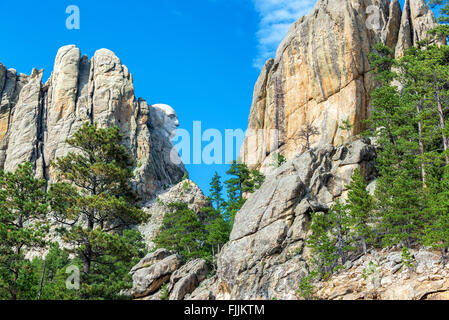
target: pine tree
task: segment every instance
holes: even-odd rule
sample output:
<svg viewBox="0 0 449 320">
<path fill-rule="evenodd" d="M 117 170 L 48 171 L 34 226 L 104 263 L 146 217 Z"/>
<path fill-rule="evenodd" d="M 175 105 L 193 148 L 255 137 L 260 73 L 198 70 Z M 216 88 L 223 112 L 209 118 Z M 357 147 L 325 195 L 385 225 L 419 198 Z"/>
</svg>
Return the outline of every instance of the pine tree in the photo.
<svg viewBox="0 0 449 320">
<path fill-rule="evenodd" d="M 343 266 L 348 260 L 349 254 L 355 250 L 354 246 L 354 242 L 352 229 L 354 229 L 354 222 L 349 213 L 348 206 L 339 200 L 337 200 L 335 204 L 331 208 L 326 219 L 329 222 L 328 231 L 332 239 L 334 239 L 336 249 L 340 259 L 339 262 Z"/>
<path fill-rule="evenodd" d="M 332 275 L 335 269 L 338 265 L 339 255 L 335 240 L 330 233 L 331 225 L 327 216 L 323 213 L 312 213 L 312 220 L 310 228 L 312 232 L 307 241 L 307 245 L 311 250 L 311 262 L 315 269 L 318 273 L 320 278 L 327 278 Z"/>
<path fill-rule="evenodd" d="M 212 179 L 210 183 L 210 194 L 209 198 L 210 198 L 215 209 L 220 212 L 222 208 L 224 199 L 223 201 L 222 194 L 223 186 L 221 182 L 221 176 L 217 173 L 219 172 L 215 172 L 215 174 Z"/>
<path fill-rule="evenodd" d="M 449 167 L 446 166 L 444 174 L 442 178 L 431 182 L 428 190 L 427 197 L 426 219 L 423 241 L 424 245 L 430 246 L 436 249 L 440 249 L 442 254 L 443 261 L 447 262 L 448 258 L 449 240 Z"/>
<path fill-rule="evenodd" d="M 204 245 L 206 238 L 205 228 L 199 219 L 198 215 L 190 209 L 188 207 L 186 203 L 176 202 L 167 205 L 170 211 L 164 216 L 160 232 L 154 240 L 154 241 L 158 248 L 163 248 L 176 251 L 178 253 L 186 260 L 199 257 L 207 257 L 209 251 Z"/>
<path fill-rule="evenodd" d="M 7 299 L 29 299 L 34 295 L 31 291 L 33 282 L 30 262 L 24 258 L 30 250 L 45 247 L 45 237 L 49 230 L 46 220 L 48 212 L 48 199 L 45 189 L 46 181 L 34 178 L 33 167 L 29 162 L 18 166 L 17 170 L 13 173 L 9 172 L 0 172 L 0 297 Z"/>
<path fill-rule="evenodd" d="M 379 173 L 375 195 L 377 211 L 381 220 L 380 230 L 383 234 L 384 245 L 401 244 L 409 246 L 421 236 L 422 228 L 420 218 L 420 213 L 422 208 L 421 197 L 422 184 L 419 156 L 419 140 L 417 132 L 417 116 L 416 107 L 408 97 L 404 98 L 396 86 L 392 85 L 393 79 L 398 79 L 398 75 L 390 70 L 398 65 L 393 59 L 391 49 L 379 43 L 375 48 L 375 52 L 370 55 L 372 66 L 380 85 L 372 94 L 373 111 L 369 123 L 371 134 L 375 137 L 376 143 L 379 147 L 376 167 Z"/>
<path fill-rule="evenodd" d="M 265 175 L 254 169 L 250 170 L 246 164 L 233 161 L 229 169 L 226 174 L 231 175 L 229 179 L 224 182 L 227 188 L 227 194 L 228 200 L 226 204 L 226 211 L 225 215 L 227 220 L 229 220 L 233 223 L 235 215 L 242 207 L 246 201 L 244 195 L 248 193 L 252 193 L 259 189 L 265 180 Z"/>
<path fill-rule="evenodd" d="M 132 162 L 125 147 L 121 144 L 122 136 L 117 127 L 103 129 L 86 123 L 66 142 L 79 152 L 71 152 L 65 157 L 56 159 L 52 164 L 57 174 L 58 183 L 53 184 L 50 189 L 52 210 L 56 219 L 62 226 L 59 230 L 64 240 L 73 247 L 73 252 L 83 263 L 84 280 L 82 285 L 86 291 L 83 298 L 89 298 L 89 289 L 92 295 L 101 295 L 101 292 L 92 290 L 102 277 L 106 277 L 114 273 L 119 266 L 120 262 L 131 262 L 134 243 L 129 243 L 123 235 L 123 230 L 144 221 L 149 217 L 137 206 L 137 199 L 131 188 L 130 183 L 132 176 Z"/>
<path fill-rule="evenodd" d="M 317 127 L 313 125 L 309 122 L 306 122 L 303 128 L 299 131 L 298 135 L 298 139 L 304 141 L 304 148 L 306 151 L 311 149 L 311 140 L 313 136 L 319 135 L 319 131 Z"/>
<path fill-rule="evenodd" d="M 80 298 L 76 290 L 68 290 L 66 287 L 67 274 L 65 272 L 67 267 L 78 264 L 77 262 L 70 259 L 68 251 L 61 248 L 57 242 L 55 242 L 50 245 L 49 251 L 43 260 L 41 257 L 35 257 L 32 262 L 33 270 L 35 277 L 38 282 L 35 284 L 37 295 L 32 299 L 45 300 L 71 300 Z"/>
<path fill-rule="evenodd" d="M 287 161 L 285 157 L 280 153 L 276 152 L 274 153 L 273 154 L 273 162 L 269 165 L 276 168 L 278 168 L 284 164 Z"/>
<path fill-rule="evenodd" d="M 216 265 L 215 261 L 216 255 L 220 252 L 222 248 L 229 240 L 230 233 L 231 231 L 230 224 L 226 222 L 224 218 L 220 215 L 213 220 L 205 226 L 207 233 L 206 239 L 206 243 L 210 248 L 211 252 L 211 256 L 213 264 L 214 270 L 216 269 Z"/>
<path fill-rule="evenodd" d="M 347 186 L 348 190 L 348 194 L 347 205 L 348 213 L 352 221 L 351 223 L 355 232 L 355 237 L 360 240 L 362 247 L 363 253 L 367 255 L 367 243 L 372 233 L 370 225 L 372 221 L 372 212 L 374 208 L 374 201 L 367 189 L 367 185 L 361 173 L 360 169 L 355 169 L 353 174 L 351 183 Z"/>
<path fill-rule="evenodd" d="M 446 37 L 446 40 L 449 35 L 449 2 L 446 0 L 429 0 L 428 3 L 431 8 L 437 8 L 437 6 L 440 10 L 440 14 L 438 18 L 438 20 L 441 24 L 433 30 L 431 30 L 430 34 L 435 34 L 439 36 Z"/>
</svg>

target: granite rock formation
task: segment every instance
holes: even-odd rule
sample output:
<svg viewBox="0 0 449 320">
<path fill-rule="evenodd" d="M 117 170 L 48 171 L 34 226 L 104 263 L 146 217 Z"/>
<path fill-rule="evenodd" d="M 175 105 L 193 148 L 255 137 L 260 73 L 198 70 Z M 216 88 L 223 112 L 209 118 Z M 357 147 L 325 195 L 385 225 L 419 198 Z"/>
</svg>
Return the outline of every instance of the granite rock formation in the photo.
<svg viewBox="0 0 449 320">
<path fill-rule="evenodd" d="M 422 248 L 418 250 L 410 250 L 413 261 L 409 267 L 403 264 L 401 251 L 388 250 L 384 249 L 380 251 L 373 250 L 368 254 L 346 265 L 346 269 L 325 282 L 317 282 L 314 294 L 318 299 L 331 300 L 447 300 L 449 296 L 449 268 L 441 263 L 441 255 L 426 249 Z"/>
<path fill-rule="evenodd" d="M 79 49 L 72 44 L 59 49 L 51 76 L 44 85 L 42 81 L 43 71 L 34 69 L 30 76 L 21 74 L 0 64 L 0 170 L 13 171 L 19 163 L 29 161 L 34 164 L 37 176 L 51 181 L 54 176 L 50 163 L 58 157 L 64 156 L 71 150 L 65 142 L 84 122 L 97 123 L 100 127 L 118 126 L 123 134 L 125 144 L 136 163 L 134 186 L 144 200 L 150 198 L 165 185 L 171 185 L 180 181 L 185 172 L 183 164 L 179 161 L 177 152 L 172 152 L 173 145 L 167 132 L 179 125 L 174 112 L 170 107 L 158 105 L 151 106 L 145 100 L 136 98 L 134 94 L 133 78 L 128 69 L 113 52 L 106 49 L 99 49 L 91 60 L 81 54 Z"/>
<path fill-rule="evenodd" d="M 335 146 L 346 142 L 350 133 L 338 127 L 347 119 L 353 126 L 351 135 L 357 135 L 363 128 L 363 122 L 370 114 L 370 94 L 375 87 L 368 57 L 376 43 L 381 42 L 396 50 L 396 55 L 401 56 L 407 48 L 426 37 L 427 31 L 436 26 L 436 19 L 424 0 L 406 0 L 403 14 L 398 0 L 319 0 L 310 14 L 303 17 L 293 24 L 277 51 L 275 58 L 267 61 L 256 83 L 248 124 L 248 132 L 241 153 L 241 159 L 253 167 L 265 169 L 272 160 L 272 152 L 279 152 L 291 159 L 296 153 L 305 151 L 304 142 L 298 138 L 298 133 L 308 124 L 315 126 L 320 133 L 310 138 L 313 146 L 331 144 Z"/>
<path fill-rule="evenodd" d="M 133 287 L 129 293 L 136 298 L 144 300 L 162 300 L 162 286 L 166 285 L 165 293 L 167 299 L 174 300 L 181 300 L 187 295 L 193 292 L 209 273 L 209 269 L 206 263 L 203 259 L 198 259 L 192 260 L 183 265 L 181 257 L 175 253 L 164 249 L 159 249 L 146 255 L 130 272 L 133 278 Z"/>
<path fill-rule="evenodd" d="M 375 180 L 376 174 L 374 164 L 376 156 L 375 147 L 367 141 L 358 140 L 350 144 L 335 147 L 330 144 L 299 154 L 269 174 L 260 189 L 249 196 L 245 204 L 236 216 L 230 240 L 223 248 L 218 257 L 218 266 L 216 282 L 211 284 L 211 295 L 219 299 L 295 299 L 299 279 L 308 273 L 308 249 L 305 244 L 309 232 L 310 212 L 327 212 L 337 198 L 345 198 L 347 193 L 346 186 L 350 183 L 352 174 L 356 168 L 360 168 L 370 183 Z"/>
<path fill-rule="evenodd" d="M 200 215 L 200 209 L 208 205 L 207 199 L 199 187 L 192 180 L 184 180 L 166 190 L 160 190 L 155 196 L 155 198 L 146 203 L 143 207 L 143 209 L 151 218 L 149 222 L 139 225 L 138 229 L 144 237 L 144 240 L 150 250 L 156 246 L 152 241 L 157 235 L 162 224 L 163 219 L 168 210 L 167 206 L 169 203 L 178 202 L 186 203 L 191 210 Z"/>
</svg>

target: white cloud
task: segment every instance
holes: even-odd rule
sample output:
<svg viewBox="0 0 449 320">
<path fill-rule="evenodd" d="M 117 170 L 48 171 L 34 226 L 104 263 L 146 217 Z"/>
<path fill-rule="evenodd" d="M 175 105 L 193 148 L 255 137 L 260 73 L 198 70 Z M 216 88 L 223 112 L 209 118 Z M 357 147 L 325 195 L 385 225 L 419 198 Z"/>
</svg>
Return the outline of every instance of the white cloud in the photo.
<svg viewBox="0 0 449 320">
<path fill-rule="evenodd" d="M 261 69 L 267 59 L 274 56 L 277 48 L 286 35 L 291 25 L 302 16 L 308 14 L 316 3 L 316 0 L 252 0 L 256 10 L 259 14 L 261 19 L 259 25 L 259 29 L 256 35 L 258 43 L 258 55 L 254 60 L 254 67 Z"/>
</svg>

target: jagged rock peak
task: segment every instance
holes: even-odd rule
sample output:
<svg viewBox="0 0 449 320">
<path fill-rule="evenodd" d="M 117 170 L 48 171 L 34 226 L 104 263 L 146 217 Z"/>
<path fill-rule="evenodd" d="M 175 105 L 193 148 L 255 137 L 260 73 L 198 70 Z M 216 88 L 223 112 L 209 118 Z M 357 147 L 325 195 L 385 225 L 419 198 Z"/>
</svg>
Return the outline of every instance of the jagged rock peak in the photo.
<svg viewBox="0 0 449 320">
<path fill-rule="evenodd" d="M 119 126 L 124 137 L 124 143 L 132 155 L 136 163 L 134 186 L 144 199 L 148 199 L 164 186 L 168 186 L 179 182 L 185 172 L 183 164 L 169 157 L 177 157 L 172 151 L 173 145 L 167 132 L 179 124 L 176 119 L 166 114 L 168 108 L 153 107 L 144 100 L 136 98 L 134 94 L 133 78 L 128 69 L 113 52 L 107 49 L 97 50 L 90 61 L 87 56 L 81 56 L 81 50 L 74 45 L 67 45 L 58 50 L 51 76 L 45 84 L 41 83 L 43 71 L 33 70 L 30 76 L 20 74 L 0 64 L 0 168 L 11 172 L 20 163 L 28 161 L 34 162 L 37 176 L 51 180 L 55 176 L 49 164 L 53 160 L 66 154 L 71 151 L 65 141 L 86 122 L 96 122 L 100 127 Z"/>
<path fill-rule="evenodd" d="M 419 42 L 429 37 L 428 31 L 437 26 L 437 23 L 434 15 L 432 11 L 427 5 L 425 0 L 406 0 L 404 4 L 404 8 L 402 15 L 398 42 L 396 46 L 396 57 L 398 58 L 402 56 L 406 50 L 415 45 Z M 442 39 L 437 42 L 443 43 Z"/>
<path fill-rule="evenodd" d="M 305 149 L 304 144 L 297 136 L 307 123 L 315 126 L 319 133 L 311 137 L 311 145 L 340 144 L 347 140 L 348 132 L 338 127 L 347 119 L 353 126 L 353 135 L 363 130 L 363 122 L 370 114 L 370 94 L 375 86 L 370 70 L 369 55 L 377 42 L 385 43 L 401 55 L 408 46 L 424 38 L 428 31 L 436 26 L 435 17 L 423 0 L 406 0 L 407 8 L 403 14 L 398 0 L 319 0 L 310 14 L 303 17 L 293 24 L 277 51 L 276 57 L 267 61 L 256 83 L 248 124 L 249 130 L 241 151 L 241 160 L 255 167 L 260 167 L 264 170 L 272 160 L 271 154 L 279 152 L 290 158 Z"/>
</svg>

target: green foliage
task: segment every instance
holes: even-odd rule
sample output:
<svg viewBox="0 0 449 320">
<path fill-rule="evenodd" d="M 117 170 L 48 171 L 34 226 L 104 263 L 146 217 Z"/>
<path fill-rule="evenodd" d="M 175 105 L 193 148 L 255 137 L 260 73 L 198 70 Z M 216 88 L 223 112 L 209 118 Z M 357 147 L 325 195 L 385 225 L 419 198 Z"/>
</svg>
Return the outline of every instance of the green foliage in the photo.
<svg viewBox="0 0 449 320">
<path fill-rule="evenodd" d="M 124 230 L 121 235 L 115 235 L 111 242 L 110 247 L 114 248 L 108 254 L 104 255 L 93 264 L 91 271 L 88 275 L 82 274 L 80 294 L 84 299 L 95 300 L 115 300 L 130 299 L 131 297 L 124 296 L 119 293 L 132 287 L 132 278 L 129 272 L 133 266 L 137 264 L 146 252 L 145 249 L 145 244 L 140 233 L 132 229 L 130 230 Z"/>
<path fill-rule="evenodd" d="M 210 188 L 209 190 L 210 194 L 210 198 L 212 202 L 212 204 L 217 211 L 221 212 L 222 206 L 223 208 L 224 201 L 222 197 L 223 186 L 221 180 L 221 176 L 216 171 L 210 183 Z"/>
<path fill-rule="evenodd" d="M 178 202 L 167 204 L 169 211 L 164 217 L 159 235 L 153 240 L 158 247 L 176 251 L 187 261 L 192 258 L 202 257 L 207 256 L 208 253 L 203 244 L 206 239 L 205 228 L 199 219 L 198 215 L 188 208 L 187 204 Z"/>
<path fill-rule="evenodd" d="M 312 283 L 317 277 L 319 272 L 315 271 L 311 271 L 307 276 L 303 276 L 300 280 L 299 285 L 299 287 L 297 291 L 297 296 L 304 299 L 305 300 L 315 300 L 314 291 L 315 288 Z"/>
<path fill-rule="evenodd" d="M 410 251 L 407 247 L 403 247 L 402 250 L 401 257 L 401 261 L 403 264 L 405 266 L 411 270 L 414 269 L 415 265 L 414 264 L 414 260 L 412 255 Z"/>
<path fill-rule="evenodd" d="M 183 190 L 185 191 L 189 191 L 190 189 L 190 185 L 189 181 L 184 181 L 183 185 L 182 186 Z"/>
<path fill-rule="evenodd" d="M 346 206 L 351 220 L 352 220 L 350 224 L 354 232 L 354 236 L 360 241 L 364 254 L 367 254 L 367 243 L 372 235 L 371 225 L 374 207 L 374 199 L 367 190 L 367 185 L 361 173 L 360 169 L 356 169 L 353 174 L 351 183 L 347 186 L 348 192 L 348 198 Z"/>
<path fill-rule="evenodd" d="M 181 181 L 189 180 L 189 176 L 188 172 L 185 172 L 183 176 Z"/>
<path fill-rule="evenodd" d="M 212 252 L 212 259 L 220 252 L 222 247 L 229 241 L 229 237 L 231 232 L 231 228 L 230 224 L 226 222 L 222 215 L 217 214 L 215 219 L 211 220 L 209 224 L 206 225 L 207 236 L 206 237 L 206 244 L 211 248 Z"/>
<path fill-rule="evenodd" d="M 398 67 L 398 63 L 393 59 L 391 50 L 382 45 L 376 45 L 376 53 L 371 55 L 371 62 L 376 73 L 376 78 L 383 84 L 372 93 L 373 111 L 369 123 L 377 144 L 382 147 L 378 150 L 377 165 L 379 176 L 375 195 L 377 211 L 381 222 L 378 230 L 383 236 L 383 246 L 398 244 L 409 245 L 421 236 L 420 216 L 421 210 L 419 190 L 422 186 L 420 167 L 418 162 L 420 150 L 417 132 L 417 123 L 416 106 L 410 91 L 404 90 L 401 94 L 396 86 L 391 85 L 392 79 L 398 79 L 398 75 L 388 69 L 394 66 Z"/>
<path fill-rule="evenodd" d="M 379 266 L 372 261 L 370 261 L 368 266 L 362 270 L 362 277 L 367 281 L 369 281 L 375 286 L 379 279 Z"/>
<path fill-rule="evenodd" d="M 311 226 L 312 234 L 307 241 L 307 245 L 311 248 L 311 263 L 316 269 L 321 279 L 328 278 L 334 271 L 338 264 L 339 257 L 335 239 L 331 233 L 332 227 L 328 217 L 323 213 L 313 213 Z"/>
<path fill-rule="evenodd" d="M 59 244 L 55 242 L 51 244 L 50 249 L 44 260 L 40 258 L 34 258 L 32 262 L 34 278 L 36 282 L 34 286 L 36 294 L 32 299 L 47 300 L 71 300 L 80 299 L 77 291 L 67 289 L 66 284 L 67 275 L 65 271 L 68 266 L 75 265 L 80 265 L 80 263 L 76 261 L 72 261 L 69 257 L 69 253 L 65 250 L 60 248 Z"/>
<path fill-rule="evenodd" d="M 429 33 L 431 34 L 435 34 L 438 36 L 442 36 L 447 38 L 449 34 L 449 25 L 448 27 L 449 19 L 449 2 L 446 0 L 429 0 L 428 3 L 432 8 L 439 8 L 440 12 L 438 19 L 438 20 L 441 24 Z"/>
<path fill-rule="evenodd" d="M 338 128 L 341 130 L 346 131 L 347 136 L 351 139 L 353 127 L 354 127 L 352 123 L 350 121 L 348 117 L 347 119 L 343 120 L 341 124 L 340 124 Z"/>
<path fill-rule="evenodd" d="M 121 144 L 122 138 L 118 127 L 113 127 L 104 129 L 86 123 L 66 142 L 78 152 L 71 152 L 65 157 L 56 159 L 52 164 L 57 174 L 58 182 L 51 186 L 50 191 L 52 209 L 55 217 L 62 227 L 58 229 L 65 242 L 71 245 L 71 250 L 83 264 L 83 276 L 80 294 L 84 299 L 102 298 L 106 299 L 116 297 L 121 289 L 126 289 L 129 285 L 126 275 L 125 269 L 129 267 L 136 253 L 136 237 L 125 230 L 133 225 L 146 221 L 148 217 L 137 205 L 137 198 L 132 191 L 130 182 L 133 177 L 132 172 L 133 163 L 125 147 Z"/>
<path fill-rule="evenodd" d="M 265 176 L 255 169 L 251 170 L 243 163 L 234 160 L 226 174 L 232 176 L 224 182 L 227 188 L 228 201 L 226 204 L 226 211 L 225 215 L 227 220 L 233 222 L 236 214 L 244 204 L 246 200 L 244 197 L 244 193 L 252 193 L 259 189 L 265 180 Z"/>
<path fill-rule="evenodd" d="M 164 283 L 161 288 L 160 291 L 160 292 L 159 296 L 160 300 L 168 300 L 169 296 L 169 292 L 168 287 L 166 283 Z"/>
<path fill-rule="evenodd" d="M 449 167 L 446 166 L 444 173 L 438 181 L 433 180 L 429 184 L 428 192 L 426 192 L 427 203 L 426 216 L 428 223 L 426 223 L 424 232 L 423 241 L 424 244 L 433 248 L 441 250 L 443 258 L 447 259 L 447 248 L 449 248 Z"/>
<path fill-rule="evenodd" d="M 19 165 L 15 172 L 0 172 L 0 299 L 28 299 L 34 296 L 32 285 L 33 281 L 32 265 L 24 256 L 34 248 L 45 247 L 45 237 L 49 230 L 49 226 L 46 222 L 46 217 L 48 213 L 48 197 L 44 190 L 46 181 L 35 179 L 31 163 Z"/>
</svg>

